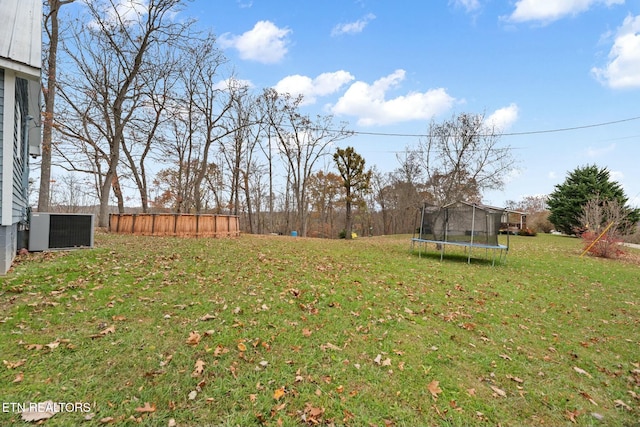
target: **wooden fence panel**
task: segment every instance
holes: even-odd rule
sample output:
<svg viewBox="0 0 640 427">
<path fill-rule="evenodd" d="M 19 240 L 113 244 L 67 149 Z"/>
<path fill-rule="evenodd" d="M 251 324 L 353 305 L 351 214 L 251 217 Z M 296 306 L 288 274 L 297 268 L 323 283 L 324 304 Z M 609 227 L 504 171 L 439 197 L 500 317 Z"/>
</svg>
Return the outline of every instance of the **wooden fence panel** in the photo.
<svg viewBox="0 0 640 427">
<path fill-rule="evenodd" d="M 124 234 L 190 237 L 238 237 L 240 234 L 238 217 L 233 215 L 183 214 L 110 214 L 109 227 L 110 232 Z"/>
</svg>

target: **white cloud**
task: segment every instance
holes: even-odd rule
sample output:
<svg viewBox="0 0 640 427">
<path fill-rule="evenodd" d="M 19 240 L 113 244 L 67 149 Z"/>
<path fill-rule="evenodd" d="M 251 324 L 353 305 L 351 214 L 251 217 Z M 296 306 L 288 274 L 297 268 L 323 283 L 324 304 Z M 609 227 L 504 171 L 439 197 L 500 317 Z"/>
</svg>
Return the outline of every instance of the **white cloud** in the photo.
<svg viewBox="0 0 640 427">
<path fill-rule="evenodd" d="M 594 67 L 591 71 L 596 78 L 601 82 L 614 89 L 633 88 L 640 88 L 640 15 L 636 16 L 628 16 L 624 21 L 622 25 L 618 28 L 614 43 L 609 53 L 609 62 L 605 67 L 601 68 Z"/>
<path fill-rule="evenodd" d="M 468 12 L 472 12 L 480 8 L 480 4 L 479 0 L 450 0 L 448 4 L 453 4 L 454 6 L 463 8 Z"/>
<path fill-rule="evenodd" d="M 333 36 L 338 36 L 344 34 L 354 34 L 362 32 L 369 22 L 370 22 L 376 18 L 375 14 L 369 13 L 362 18 L 354 22 L 349 23 L 345 23 L 337 25 L 332 29 L 331 34 Z"/>
<path fill-rule="evenodd" d="M 329 73 L 323 73 L 313 79 L 309 77 L 300 75 L 294 75 L 288 76 L 279 81 L 273 88 L 280 93 L 288 93 L 294 96 L 303 95 L 303 100 L 302 104 L 305 105 L 316 103 L 317 97 L 328 95 L 334 93 L 350 81 L 354 80 L 354 76 L 348 72 L 343 70 Z"/>
<path fill-rule="evenodd" d="M 567 16 L 577 15 L 588 10 L 593 6 L 599 4 L 603 4 L 609 6 L 620 4 L 624 4 L 625 0 L 518 0 L 514 11 L 507 19 L 512 22 L 523 22 L 534 21 L 551 22 Z"/>
<path fill-rule="evenodd" d="M 516 104 L 513 103 L 508 106 L 497 110 L 489 116 L 485 118 L 485 122 L 487 126 L 494 129 L 498 132 L 503 132 L 511 126 L 517 119 L 519 110 Z"/>
<path fill-rule="evenodd" d="M 398 85 L 405 77 L 405 71 L 400 69 L 387 76 L 381 78 L 371 84 L 360 81 L 354 82 L 331 109 L 334 114 L 350 115 L 358 117 L 358 126 L 383 125 L 414 120 L 427 120 L 450 109 L 455 99 L 448 94 L 444 88 L 432 89 L 424 93 L 418 92 L 411 92 L 406 95 L 387 100 L 385 97 L 388 90 Z"/>
<path fill-rule="evenodd" d="M 588 147 L 586 151 L 586 156 L 590 158 L 599 158 L 609 153 L 614 151 L 616 148 L 616 144 L 614 143 L 608 146 L 604 147 L 598 147 L 596 148 L 592 147 Z"/>
<path fill-rule="evenodd" d="M 272 63 L 276 63 L 283 59 L 288 51 L 288 46 L 289 42 L 287 37 L 291 30 L 286 28 L 279 28 L 270 21 L 258 21 L 252 29 L 240 35 L 231 35 L 228 33 L 221 35 L 218 41 L 223 48 L 234 48 L 239 51 L 240 58 L 247 60 L 251 60 L 267 64 Z"/>
</svg>

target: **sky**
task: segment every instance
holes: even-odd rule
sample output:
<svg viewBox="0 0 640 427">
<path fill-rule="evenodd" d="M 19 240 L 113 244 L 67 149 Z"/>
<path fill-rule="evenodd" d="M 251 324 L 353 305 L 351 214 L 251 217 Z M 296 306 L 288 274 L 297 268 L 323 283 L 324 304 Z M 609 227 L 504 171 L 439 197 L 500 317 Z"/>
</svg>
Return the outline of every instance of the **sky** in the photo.
<svg viewBox="0 0 640 427">
<path fill-rule="evenodd" d="M 333 115 L 336 122 L 345 121 L 356 134 L 339 144 L 352 146 L 372 165 L 385 173 L 399 167 L 396 154 L 416 145 L 431 123 L 446 120 L 460 113 L 482 114 L 502 130 L 501 144 L 511 146 L 516 161 L 503 190 L 486 191 L 483 202 L 498 206 L 528 196 L 549 194 L 577 167 L 594 164 L 609 170 L 613 179 L 622 185 L 631 205 L 640 207 L 640 0 L 365 0 L 193 0 L 180 15 L 197 18 L 199 28 L 213 31 L 235 77 L 258 89 L 273 87 L 280 91 L 304 95 L 303 113 Z"/>
</svg>

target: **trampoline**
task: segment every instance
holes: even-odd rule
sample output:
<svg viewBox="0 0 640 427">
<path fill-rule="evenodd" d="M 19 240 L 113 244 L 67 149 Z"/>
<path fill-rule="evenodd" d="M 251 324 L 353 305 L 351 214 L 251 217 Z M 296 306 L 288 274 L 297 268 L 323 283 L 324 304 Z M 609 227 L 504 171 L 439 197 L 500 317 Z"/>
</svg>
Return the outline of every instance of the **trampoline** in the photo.
<svg viewBox="0 0 640 427">
<path fill-rule="evenodd" d="M 467 262 L 470 263 L 474 251 L 484 250 L 486 259 L 492 254 L 492 265 L 495 265 L 496 256 L 499 262 L 505 262 L 509 247 L 509 234 L 506 235 L 506 245 L 500 244 L 498 238 L 503 217 L 508 211 L 504 208 L 499 208 L 462 201 L 458 201 L 441 207 L 425 204 L 420 211 L 420 226 L 415 228 L 411 243 L 412 251 L 418 244 L 419 256 L 422 256 L 422 247 L 426 249 L 428 244 L 435 244 L 440 253 L 440 260 L 443 261 L 446 245 L 464 247 L 467 257 Z"/>
</svg>

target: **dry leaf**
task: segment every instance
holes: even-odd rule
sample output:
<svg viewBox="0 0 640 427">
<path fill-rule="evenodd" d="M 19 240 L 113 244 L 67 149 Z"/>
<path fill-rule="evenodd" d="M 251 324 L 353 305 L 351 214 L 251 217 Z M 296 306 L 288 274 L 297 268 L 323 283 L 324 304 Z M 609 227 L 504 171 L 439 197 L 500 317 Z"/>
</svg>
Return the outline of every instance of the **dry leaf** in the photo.
<svg viewBox="0 0 640 427">
<path fill-rule="evenodd" d="M 198 377 L 204 372 L 205 362 L 200 359 L 199 359 L 195 362 L 195 366 L 194 370 L 191 375 L 193 378 Z"/>
<path fill-rule="evenodd" d="M 328 342 L 325 344 L 320 346 L 323 351 L 325 351 L 328 349 L 336 351 L 340 351 L 343 350 L 339 347 L 329 342 Z"/>
<path fill-rule="evenodd" d="M 28 350 L 38 350 L 36 351 L 42 350 L 44 346 L 39 344 L 29 344 L 31 345 L 27 345 L 26 348 Z"/>
<path fill-rule="evenodd" d="M 596 406 L 598 406 L 597 402 L 587 393 L 585 392 L 580 392 L 579 394 L 589 401 L 591 403 Z"/>
<path fill-rule="evenodd" d="M 589 377 L 589 378 L 593 378 L 592 377 L 589 373 L 582 369 L 578 367 L 574 366 L 573 368 L 577 373 L 585 375 Z"/>
<path fill-rule="evenodd" d="M 382 361 L 381 365 L 384 366 L 391 366 L 392 363 L 390 358 L 388 358 L 383 361 Z"/>
<path fill-rule="evenodd" d="M 32 422 L 36 422 L 48 419 L 52 417 L 57 413 L 60 412 L 60 405 L 55 403 L 52 401 L 44 401 L 46 402 L 32 403 L 25 407 L 25 409 L 21 415 L 22 421 Z"/>
<path fill-rule="evenodd" d="M 60 341 L 55 341 L 48 344 L 46 344 L 46 348 L 47 347 L 51 349 L 54 349 L 58 347 L 60 343 Z"/>
<path fill-rule="evenodd" d="M 207 314 L 201 317 L 200 316 L 200 321 L 206 321 L 216 319 L 216 316 L 214 315 Z"/>
<path fill-rule="evenodd" d="M 246 345 L 244 343 L 240 342 L 237 346 L 238 350 L 242 352 L 245 352 L 247 349 Z"/>
<path fill-rule="evenodd" d="M 115 321 L 125 321 L 126 319 L 126 317 L 121 315 L 114 315 L 113 317 L 112 315 L 112 320 Z"/>
<path fill-rule="evenodd" d="M 201 340 L 201 336 L 198 332 L 194 331 L 189 332 L 189 336 L 186 341 L 187 344 L 190 345 L 195 345 L 199 344 L 200 340 Z"/>
<path fill-rule="evenodd" d="M 505 391 L 495 386 L 490 386 L 490 387 L 498 396 L 502 397 L 506 397 L 506 395 L 507 395 Z"/>
<path fill-rule="evenodd" d="M 380 365 L 381 363 L 382 358 L 381 354 L 378 354 L 374 359 L 373 361 L 377 364 Z"/>
<path fill-rule="evenodd" d="M 476 396 L 476 392 L 475 388 L 469 388 L 471 389 L 467 389 L 467 394 L 468 392 L 469 396 L 474 397 Z"/>
<path fill-rule="evenodd" d="M 311 425 L 317 425 L 322 423 L 322 416 L 325 412 L 324 408 L 320 408 L 312 406 L 311 403 L 306 403 L 304 411 L 301 417 L 302 421 Z"/>
<path fill-rule="evenodd" d="M 506 377 L 511 380 L 520 384 L 525 383 L 523 382 L 525 381 L 518 377 L 515 377 L 509 374 L 507 374 Z"/>
<path fill-rule="evenodd" d="M 113 333 L 115 333 L 115 327 L 113 324 L 113 326 L 106 328 L 99 332 L 99 334 L 103 336 Z"/>
<path fill-rule="evenodd" d="M 429 391 L 434 399 L 435 400 L 437 400 L 438 394 L 442 393 L 442 389 L 439 386 L 439 381 L 434 380 L 429 383 L 427 387 Z"/>
<path fill-rule="evenodd" d="M 580 411 L 576 409 L 577 410 L 571 411 L 565 411 L 565 413 L 567 417 L 572 423 L 577 423 L 576 418 L 580 413 Z"/>
<path fill-rule="evenodd" d="M 224 347 L 221 345 L 217 345 L 213 352 L 214 356 L 218 357 L 223 354 L 225 354 L 229 352 L 229 349 Z"/>
<path fill-rule="evenodd" d="M 100 423 L 106 424 L 111 423 L 116 420 L 112 417 L 105 417 L 101 419 L 100 418 Z"/>
<path fill-rule="evenodd" d="M 145 402 L 144 406 L 136 408 L 135 411 L 139 413 L 151 413 L 156 411 L 156 405 L 154 404 L 152 405 L 148 403 L 150 402 Z"/>
<path fill-rule="evenodd" d="M 615 400 L 614 401 L 616 407 L 621 407 L 627 410 L 631 411 L 632 409 L 630 406 L 623 401 L 619 399 Z"/>
<path fill-rule="evenodd" d="M 498 355 L 505 360 L 509 360 L 510 361 L 512 360 L 511 357 L 505 354 L 500 354 L 502 355 Z"/>
<path fill-rule="evenodd" d="M 281 398 L 285 395 L 285 391 L 284 387 L 283 387 L 276 389 L 274 392 L 273 397 L 275 400 L 279 400 Z"/>
<path fill-rule="evenodd" d="M 10 362 L 6 360 L 3 360 L 3 364 L 9 369 L 14 369 L 23 365 L 26 363 L 26 359 L 24 359 L 14 362 Z"/>
<path fill-rule="evenodd" d="M 24 374 L 23 372 L 19 372 L 16 376 L 14 380 L 13 379 L 13 383 L 17 383 L 22 382 L 24 378 Z"/>
<path fill-rule="evenodd" d="M 312 335 L 312 331 L 310 329 L 306 328 L 305 327 L 302 331 L 303 336 L 308 337 Z"/>
<path fill-rule="evenodd" d="M 196 390 L 192 390 L 188 395 L 188 399 L 191 400 L 195 400 L 198 394 Z"/>
<path fill-rule="evenodd" d="M 170 418 L 168 422 L 167 427 L 176 427 L 177 425 L 176 421 L 174 420 L 176 419 Z"/>
</svg>

